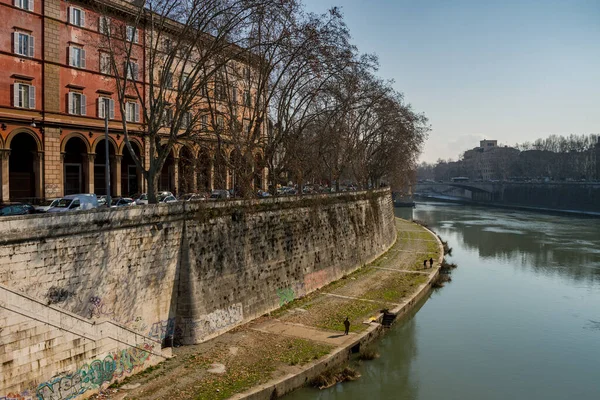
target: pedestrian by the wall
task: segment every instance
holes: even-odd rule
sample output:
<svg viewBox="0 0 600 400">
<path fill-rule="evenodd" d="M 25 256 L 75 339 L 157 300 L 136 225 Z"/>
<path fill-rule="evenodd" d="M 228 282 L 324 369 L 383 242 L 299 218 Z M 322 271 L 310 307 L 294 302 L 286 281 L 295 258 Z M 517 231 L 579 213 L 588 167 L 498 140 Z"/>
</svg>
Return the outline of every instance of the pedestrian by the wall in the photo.
<svg viewBox="0 0 600 400">
<path fill-rule="evenodd" d="M 433 266 L 433 258 L 431 258 L 429 259 L 430 267 L 431 269 Z"/>
<path fill-rule="evenodd" d="M 345 335 L 348 335 L 350 326 L 350 322 L 348 317 L 346 317 L 346 318 L 343 323 L 344 323 L 345 329 Z"/>
<path fill-rule="evenodd" d="M 427 259 L 425 259 L 423 263 L 423 268 L 426 269 L 427 267 Z"/>
</svg>

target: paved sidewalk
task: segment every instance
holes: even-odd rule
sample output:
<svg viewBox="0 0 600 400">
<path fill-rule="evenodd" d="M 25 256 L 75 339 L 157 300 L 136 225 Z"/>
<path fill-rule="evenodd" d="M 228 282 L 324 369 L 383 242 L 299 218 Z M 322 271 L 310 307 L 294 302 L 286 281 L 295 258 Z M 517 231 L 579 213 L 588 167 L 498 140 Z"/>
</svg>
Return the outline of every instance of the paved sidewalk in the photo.
<svg viewBox="0 0 600 400">
<path fill-rule="evenodd" d="M 225 399 L 272 380 L 299 373 L 303 366 L 352 343 L 369 327 L 369 322 L 378 316 L 383 309 L 399 309 L 409 303 L 412 299 L 427 283 L 431 275 L 437 273 L 437 268 L 423 270 L 423 260 L 431 257 L 437 261 L 440 255 L 438 243 L 430 232 L 412 222 L 396 219 L 398 239 L 389 251 L 370 264 L 345 277 L 305 297 L 288 304 L 268 317 L 262 317 L 200 345 L 174 348 L 174 357 L 154 369 L 129 378 L 121 388 L 109 390 L 97 398 L 106 399 L 141 399 L 148 400 L 171 399 Z M 347 316 L 351 322 L 350 335 L 344 335 L 343 321 Z M 207 372 L 219 370 L 219 374 Z"/>
</svg>

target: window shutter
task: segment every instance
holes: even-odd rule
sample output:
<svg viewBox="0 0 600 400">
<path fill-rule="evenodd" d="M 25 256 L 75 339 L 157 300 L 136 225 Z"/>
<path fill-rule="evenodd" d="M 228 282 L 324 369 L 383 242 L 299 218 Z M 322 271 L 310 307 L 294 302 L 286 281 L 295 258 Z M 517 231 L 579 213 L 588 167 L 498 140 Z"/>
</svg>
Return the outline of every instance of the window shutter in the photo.
<svg viewBox="0 0 600 400">
<path fill-rule="evenodd" d="M 80 21 L 80 25 L 81 27 L 85 27 L 85 12 L 84 10 L 80 10 L 80 14 L 81 16 Z"/>
<path fill-rule="evenodd" d="M 31 109 L 35 109 L 36 107 L 36 91 L 34 86 L 30 85 L 29 88 L 29 108 Z"/>
<path fill-rule="evenodd" d="M 29 57 L 34 57 L 34 38 L 33 36 L 29 36 Z"/>
<path fill-rule="evenodd" d="M 115 103 L 113 99 L 110 99 L 109 102 L 109 119 L 114 119 L 115 117 L 114 106 L 115 108 Z"/>
<path fill-rule="evenodd" d="M 69 65 L 71 66 L 75 66 L 74 54 L 73 47 L 71 46 L 68 47 L 68 51 Z"/>
<path fill-rule="evenodd" d="M 14 53 L 18 53 L 19 47 L 19 33 L 17 32 L 13 32 L 13 51 Z"/>
<path fill-rule="evenodd" d="M 138 29 L 136 28 L 134 28 L 134 42 L 137 43 L 139 42 L 139 38 Z"/>
<path fill-rule="evenodd" d="M 97 102 L 97 114 L 99 118 L 105 118 L 104 109 L 104 104 L 103 106 L 104 100 L 104 99 L 100 97 L 98 97 Z"/>
<path fill-rule="evenodd" d="M 14 0 L 13 3 L 13 5 L 20 8 L 21 6 L 21 0 Z"/>
<path fill-rule="evenodd" d="M 34 11 L 34 0 L 29 0 L 28 5 L 28 10 L 32 12 Z"/>
<path fill-rule="evenodd" d="M 134 63 L 133 66 L 133 79 L 137 81 L 138 79 L 138 77 L 139 67 L 137 63 Z"/>
<path fill-rule="evenodd" d="M 80 67 L 85 69 L 86 67 L 86 51 L 83 49 L 82 48 L 80 52 L 81 58 L 80 63 Z"/>
<path fill-rule="evenodd" d="M 79 114 L 83 115 L 86 115 L 86 97 L 85 95 L 81 95 L 81 113 Z"/>
<path fill-rule="evenodd" d="M 19 99 L 20 85 L 19 83 L 15 83 L 11 86 L 13 86 L 13 106 L 15 107 L 19 107 Z"/>
<path fill-rule="evenodd" d="M 73 96 L 74 94 L 73 92 L 69 92 L 68 95 L 68 110 L 69 114 L 75 114 L 74 105 L 74 100 Z"/>
<path fill-rule="evenodd" d="M 139 122 L 140 120 L 140 105 L 137 103 L 135 103 L 135 122 Z"/>
<path fill-rule="evenodd" d="M 68 9 L 68 21 L 69 23 L 73 23 L 74 21 L 74 10 L 72 6 L 69 6 Z"/>
</svg>

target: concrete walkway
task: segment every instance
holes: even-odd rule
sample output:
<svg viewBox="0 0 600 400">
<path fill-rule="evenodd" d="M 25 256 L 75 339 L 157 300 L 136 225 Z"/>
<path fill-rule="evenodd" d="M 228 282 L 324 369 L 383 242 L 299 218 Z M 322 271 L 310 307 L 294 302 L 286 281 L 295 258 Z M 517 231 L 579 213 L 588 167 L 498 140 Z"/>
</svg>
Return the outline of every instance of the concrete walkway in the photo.
<svg viewBox="0 0 600 400">
<path fill-rule="evenodd" d="M 171 399 L 269 399 L 274 391 L 279 395 L 305 383 L 324 370 L 347 360 L 349 349 L 357 344 L 372 340 L 383 332 L 380 324 L 383 308 L 402 315 L 410 310 L 417 300 L 427 294 L 432 280 L 437 274 L 442 257 L 440 244 L 431 232 L 411 222 L 396 219 L 398 238 L 395 244 L 381 257 L 350 275 L 290 304 L 266 317 L 260 318 L 200 345 L 182 347 L 174 349 L 175 358 L 162 363 L 159 368 L 130 378 L 122 388 L 109 390 L 97 398 L 106 399 L 141 399 L 148 400 Z M 431 258 L 436 261 L 433 269 L 423 269 L 423 260 Z M 350 334 L 345 336 L 343 322 L 346 316 L 351 321 Z M 207 371 L 220 371 L 219 375 Z"/>
</svg>

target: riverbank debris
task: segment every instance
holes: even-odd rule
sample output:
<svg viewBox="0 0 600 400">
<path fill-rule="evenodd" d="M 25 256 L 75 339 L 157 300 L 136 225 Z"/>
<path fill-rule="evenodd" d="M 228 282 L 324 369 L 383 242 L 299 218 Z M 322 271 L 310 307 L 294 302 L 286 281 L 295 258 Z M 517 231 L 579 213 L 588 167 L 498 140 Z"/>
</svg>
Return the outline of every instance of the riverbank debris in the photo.
<svg viewBox="0 0 600 400">
<path fill-rule="evenodd" d="M 318 376 L 312 381 L 312 385 L 320 389 L 321 390 L 329 388 L 339 383 L 347 381 L 353 381 L 359 379 L 361 376 L 359 372 L 349 366 L 345 366 L 342 370 L 329 370 L 324 372 Z"/>
</svg>

